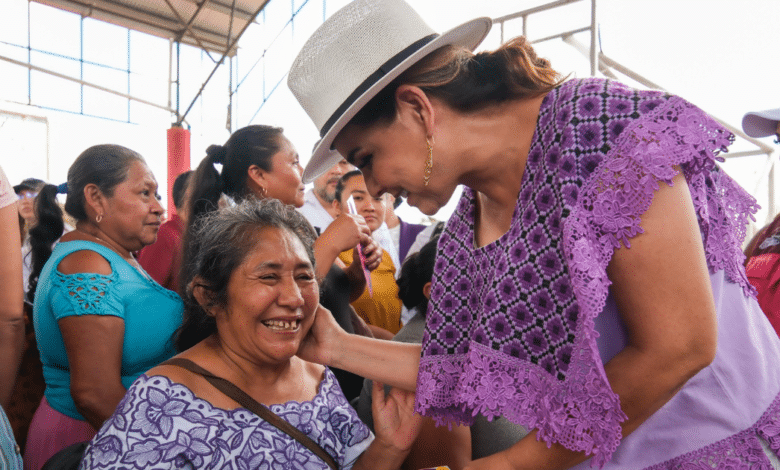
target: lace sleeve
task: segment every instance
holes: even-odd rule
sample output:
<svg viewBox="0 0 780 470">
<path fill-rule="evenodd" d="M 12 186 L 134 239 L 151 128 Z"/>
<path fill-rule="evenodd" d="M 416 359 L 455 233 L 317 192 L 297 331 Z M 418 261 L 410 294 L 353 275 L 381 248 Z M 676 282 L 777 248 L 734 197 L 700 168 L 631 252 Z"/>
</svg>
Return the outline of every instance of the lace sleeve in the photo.
<svg viewBox="0 0 780 470">
<path fill-rule="evenodd" d="M 680 98 L 674 97 L 654 112 L 654 118 L 638 121 L 621 134 L 609 158 L 605 159 L 583 188 L 580 201 L 571 218 L 570 236 L 564 237 L 573 270 L 572 276 L 580 287 L 600 285 L 599 289 L 582 289 L 577 294 L 589 299 L 594 312 L 601 311 L 610 281 L 606 277 L 606 266 L 614 250 L 623 245 L 630 247 L 630 238 L 642 232 L 641 215 L 649 208 L 660 181 L 670 184 L 677 171 L 676 166 L 681 168 L 687 180 L 697 215 L 710 272 L 724 270 L 732 282 L 739 284 L 747 296 L 755 293 L 744 273 L 741 243 L 745 236 L 747 224 L 758 209 L 756 201 L 717 166 L 718 156 L 733 140 L 733 135 L 699 109 Z"/>
<path fill-rule="evenodd" d="M 109 315 L 124 318 L 124 309 L 121 301 L 116 291 L 116 285 L 118 281 L 118 276 L 115 271 L 110 275 L 105 275 L 93 273 L 79 273 L 66 275 L 54 270 L 53 275 L 54 288 L 58 291 L 55 302 L 55 320 L 74 315 Z"/>
</svg>

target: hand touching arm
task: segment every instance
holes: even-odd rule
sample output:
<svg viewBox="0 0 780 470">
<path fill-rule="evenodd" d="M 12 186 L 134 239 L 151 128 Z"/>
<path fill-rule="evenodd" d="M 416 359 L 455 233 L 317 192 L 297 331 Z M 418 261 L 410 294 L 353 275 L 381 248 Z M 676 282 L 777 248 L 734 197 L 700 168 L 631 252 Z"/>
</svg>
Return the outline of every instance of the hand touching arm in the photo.
<svg viewBox="0 0 780 470">
<path fill-rule="evenodd" d="M 405 459 L 418 435 L 422 425 L 422 417 L 414 412 L 414 393 L 394 388 L 386 395 L 382 383 L 374 382 L 372 392 L 372 412 L 375 424 L 376 438 L 358 459 L 352 469 L 357 470 L 393 470 L 398 469 Z"/>
</svg>

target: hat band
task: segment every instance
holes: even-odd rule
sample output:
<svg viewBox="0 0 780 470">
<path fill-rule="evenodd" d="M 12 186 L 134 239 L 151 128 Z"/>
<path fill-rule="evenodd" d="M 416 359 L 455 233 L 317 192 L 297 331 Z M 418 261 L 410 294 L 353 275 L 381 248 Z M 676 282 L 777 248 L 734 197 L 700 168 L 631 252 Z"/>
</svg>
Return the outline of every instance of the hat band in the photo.
<svg viewBox="0 0 780 470">
<path fill-rule="evenodd" d="M 436 32 L 416 41 L 389 59 L 363 81 L 346 99 L 335 111 L 323 126 L 320 132 L 320 137 L 324 137 L 342 114 L 365 92 L 378 81 L 415 52 L 439 36 Z"/>
</svg>

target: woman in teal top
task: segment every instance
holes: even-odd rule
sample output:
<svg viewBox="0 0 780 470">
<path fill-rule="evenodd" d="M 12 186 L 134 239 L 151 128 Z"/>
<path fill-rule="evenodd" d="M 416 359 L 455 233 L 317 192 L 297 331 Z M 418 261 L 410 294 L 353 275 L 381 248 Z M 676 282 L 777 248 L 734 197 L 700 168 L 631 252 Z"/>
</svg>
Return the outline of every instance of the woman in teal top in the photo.
<svg viewBox="0 0 780 470">
<path fill-rule="evenodd" d="M 65 210 L 77 220 L 76 229 L 62 236 L 61 213 L 55 202 L 57 187 L 48 185 L 40 192 L 36 208 L 40 222 L 31 232 L 33 259 L 31 290 L 35 291 L 33 317 L 46 385 L 45 395 L 31 423 L 25 453 L 25 469 L 38 470 L 53 454 L 72 443 L 89 440 L 116 408 L 129 386 L 140 374 L 174 355 L 173 334 L 181 324 L 183 304 L 178 295 L 160 286 L 136 262 L 133 253 L 155 241 L 163 213 L 157 193 L 157 182 L 142 157 L 129 149 L 114 145 L 98 145 L 85 150 L 69 169 Z M 53 251 L 50 246 L 61 236 Z"/>
</svg>

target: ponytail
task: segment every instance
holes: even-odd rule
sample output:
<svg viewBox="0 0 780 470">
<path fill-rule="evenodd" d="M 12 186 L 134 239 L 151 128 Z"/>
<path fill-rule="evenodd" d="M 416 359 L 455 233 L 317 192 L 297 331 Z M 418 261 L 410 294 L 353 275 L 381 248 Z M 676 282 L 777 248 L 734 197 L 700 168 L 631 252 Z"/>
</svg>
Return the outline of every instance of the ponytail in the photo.
<svg viewBox="0 0 780 470">
<path fill-rule="evenodd" d="M 190 189 L 190 198 L 187 202 L 189 209 L 188 214 L 191 221 L 195 220 L 203 214 L 213 211 L 218 207 L 218 203 L 223 191 L 222 177 L 215 167 L 215 164 L 223 164 L 226 151 L 223 146 L 216 145 L 212 145 L 206 150 L 207 156 L 201 162 L 195 172 L 191 175 L 189 183 Z"/>
<path fill-rule="evenodd" d="M 67 189 L 60 191 L 60 187 L 49 184 L 45 184 L 39 192 L 35 202 L 35 211 L 37 218 L 37 223 L 29 230 L 29 239 L 31 247 L 31 272 L 29 278 L 29 288 L 26 296 L 28 301 L 32 303 L 37 287 L 39 276 L 45 264 L 51 255 L 53 245 L 62 235 L 64 231 L 63 211 L 56 199 L 58 192 L 67 192 Z"/>
<path fill-rule="evenodd" d="M 221 196 L 225 194 L 237 203 L 253 195 L 247 185 L 248 171 L 251 165 L 256 165 L 265 171 L 271 171 L 273 155 L 279 151 L 283 136 L 283 128 L 262 125 L 251 125 L 235 131 L 224 145 L 212 145 L 207 148 L 206 155 L 189 179 L 188 226 L 184 236 L 183 248 L 184 260 L 182 264 L 179 278 L 181 283 L 179 292 L 184 293 L 193 276 L 187 272 L 186 261 L 191 249 L 191 231 L 198 219 L 213 211 L 217 210 Z M 216 169 L 217 164 L 221 165 L 221 172 Z"/>
</svg>

